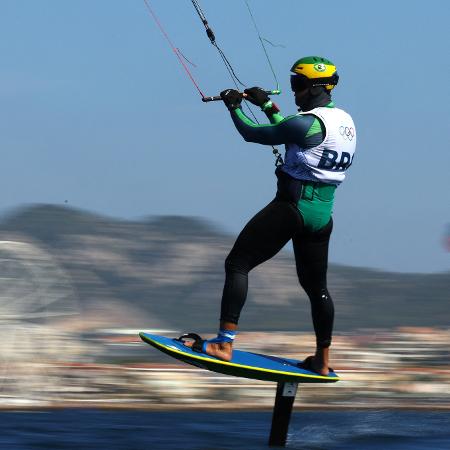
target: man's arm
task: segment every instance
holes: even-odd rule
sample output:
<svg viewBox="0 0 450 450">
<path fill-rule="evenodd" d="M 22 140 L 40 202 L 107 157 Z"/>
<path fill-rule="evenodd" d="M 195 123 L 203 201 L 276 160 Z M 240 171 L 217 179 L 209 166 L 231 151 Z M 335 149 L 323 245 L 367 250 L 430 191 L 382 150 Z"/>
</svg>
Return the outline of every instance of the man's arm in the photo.
<svg viewBox="0 0 450 450">
<path fill-rule="evenodd" d="M 271 124 L 276 124 L 284 120 L 284 118 L 281 113 L 280 110 L 276 104 L 269 99 L 270 100 L 266 102 L 261 106 L 262 112 L 263 110 Z"/>
<path fill-rule="evenodd" d="M 306 145 L 306 139 L 310 134 L 310 130 L 317 119 L 312 115 L 297 115 L 284 118 L 278 113 L 273 114 L 269 119 L 272 123 L 270 124 L 257 124 L 245 115 L 241 108 L 237 108 L 229 112 L 238 131 L 247 142 L 252 142 L 267 145 L 277 145 L 291 143 L 296 143 L 301 146 Z"/>
</svg>

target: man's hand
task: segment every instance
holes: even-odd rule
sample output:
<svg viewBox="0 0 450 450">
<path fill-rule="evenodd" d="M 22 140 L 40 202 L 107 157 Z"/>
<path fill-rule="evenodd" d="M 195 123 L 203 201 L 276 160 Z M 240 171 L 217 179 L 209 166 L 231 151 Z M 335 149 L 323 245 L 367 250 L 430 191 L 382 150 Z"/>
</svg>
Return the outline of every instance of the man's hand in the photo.
<svg viewBox="0 0 450 450">
<path fill-rule="evenodd" d="M 226 107 L 231 111 L 236 110 L 234 109 L 240 108 L 242 100 L 242 94 L 236 90 L 232 89 L 226 89 L 220 93 L 220 95 Z"/>
<path fill-rule="evenodd" d="M 236 109 L 241 107 L 242 98 L 242 94 L 234 89 L 226 89 L 220 93 L 220 95 L 225 105 L 230 111 L 234 111 Z"/>
<path fill-rule="evenodd" d="M 262 108 L 264 104 L 271 100 L 270 99 L 268 95 L 262 88 L 258 87 L 251 87 L 253 88 L 245 89 L 244 92 L 246 94 L 245 99 L 249 101 L 251 103 Z"/>
</svg>

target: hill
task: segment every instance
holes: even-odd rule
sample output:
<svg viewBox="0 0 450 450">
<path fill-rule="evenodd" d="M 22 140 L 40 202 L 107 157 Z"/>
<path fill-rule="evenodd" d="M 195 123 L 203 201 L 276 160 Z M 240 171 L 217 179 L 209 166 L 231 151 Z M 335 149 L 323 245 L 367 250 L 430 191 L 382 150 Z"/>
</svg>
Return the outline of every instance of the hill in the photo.
<svg viewBox="0 0 450 450">
<path fill-rule="evenodd" d="M 106 327 L 163 328 L 187 331 L 212 332 L 216 330 L 224 277 L 223 262 L 235 239 L 203 219 L 175 216 L 147 218 L 140 221 L 123 221 L 65 207 L 38 205 L 15 211 L 1 222 L 0 262 L 3 270 L 0 286 L 5 294 L 0 301 L 0 314 L 14 316 L 22 320 L 37 320 L 47 314 L 69 327 L 80 328 Z M 364 328 L 385 328 L 401 326 L 448 326 L 448 304 L 450 288 L 450 273 L 430 274 L 402 274 L 338 265 L 329 265 L 329 286 L 336 305 L 336 330 L 341 332 Z M 242 329 L 297 331 L 311 330 L 309 303 L 296 278 L 293 256 L 289 251 L 284 251 L 251 273 L 249 295 L 241 323 Z"/>
</svg>

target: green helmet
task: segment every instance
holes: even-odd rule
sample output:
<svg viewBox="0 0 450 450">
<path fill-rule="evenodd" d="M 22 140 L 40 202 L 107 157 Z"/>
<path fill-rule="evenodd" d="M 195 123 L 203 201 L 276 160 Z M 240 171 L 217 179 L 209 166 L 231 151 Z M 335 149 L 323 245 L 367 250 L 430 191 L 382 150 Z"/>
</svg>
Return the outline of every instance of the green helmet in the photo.
<svg viewBox="0 0 450 450">
<path fill-rule="evenodd" d="M 291 86 L 294 91 L 303 89 L 307 87 L 318 86 L 324 86 L 329 92 L 337 85 L 339 78 L 335 65 L 329 60 L 325 58 L 317 56 L 302 57 L 294 63 L 290 71 L 296 75 L 291 75 Z"/>
</svg>

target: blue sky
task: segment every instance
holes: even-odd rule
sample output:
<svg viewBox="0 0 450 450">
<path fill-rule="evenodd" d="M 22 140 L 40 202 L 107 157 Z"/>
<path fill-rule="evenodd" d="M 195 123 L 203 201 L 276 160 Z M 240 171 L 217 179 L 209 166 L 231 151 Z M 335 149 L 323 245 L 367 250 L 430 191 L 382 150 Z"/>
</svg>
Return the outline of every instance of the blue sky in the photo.
<svg viewBox="0 0 450 450">
<path fill-rule="evenodd" d="M 244 142 L 235 130 L 222 103 L 204 104 L 147 12 L 143 0 L 23 0 L 2 0 L 0 19 L 0 143 L 2 150 L 0 213 L 27 203 L 65 204 L 120 218 L 134 219 L 149 215 L 172 214 L 200 216 L 213 221 L 232 233 L 237 233 L 251 216 L 273 198 L 275 183 L 272 149 Z M 319 8 L 299 0 L 280 1 L 252 0 L 250 4 L 263 36 L 285 48 L 268 47 L 284 93 L 277 100 L 285 116 L 296 112 L 289 86 L 289 67 L 300 56 L 319 54 L 335 61 L 341 78 L 333 96 L 337 104 L 353 115 L 358 131 L 357 156 L 344 184 L 337 191 L 330 261 L 404 272 L 428 272 L 448 270 L 450 256 L 441 243 L 450 218 L 450 187 L 449 90 L 448 25 L 450 18 L 450 3 L 444 0 L 387 2 L 322 1 Z M 201 4 L 221 46 L 246 84 L 275 87 L 243 0 L 202 0 Z M 193 71 L 204 92 L 213 95 L 232 85 L 189 0 L 150 0 L 173 41 L 197 67 Z"/>
</svg>

